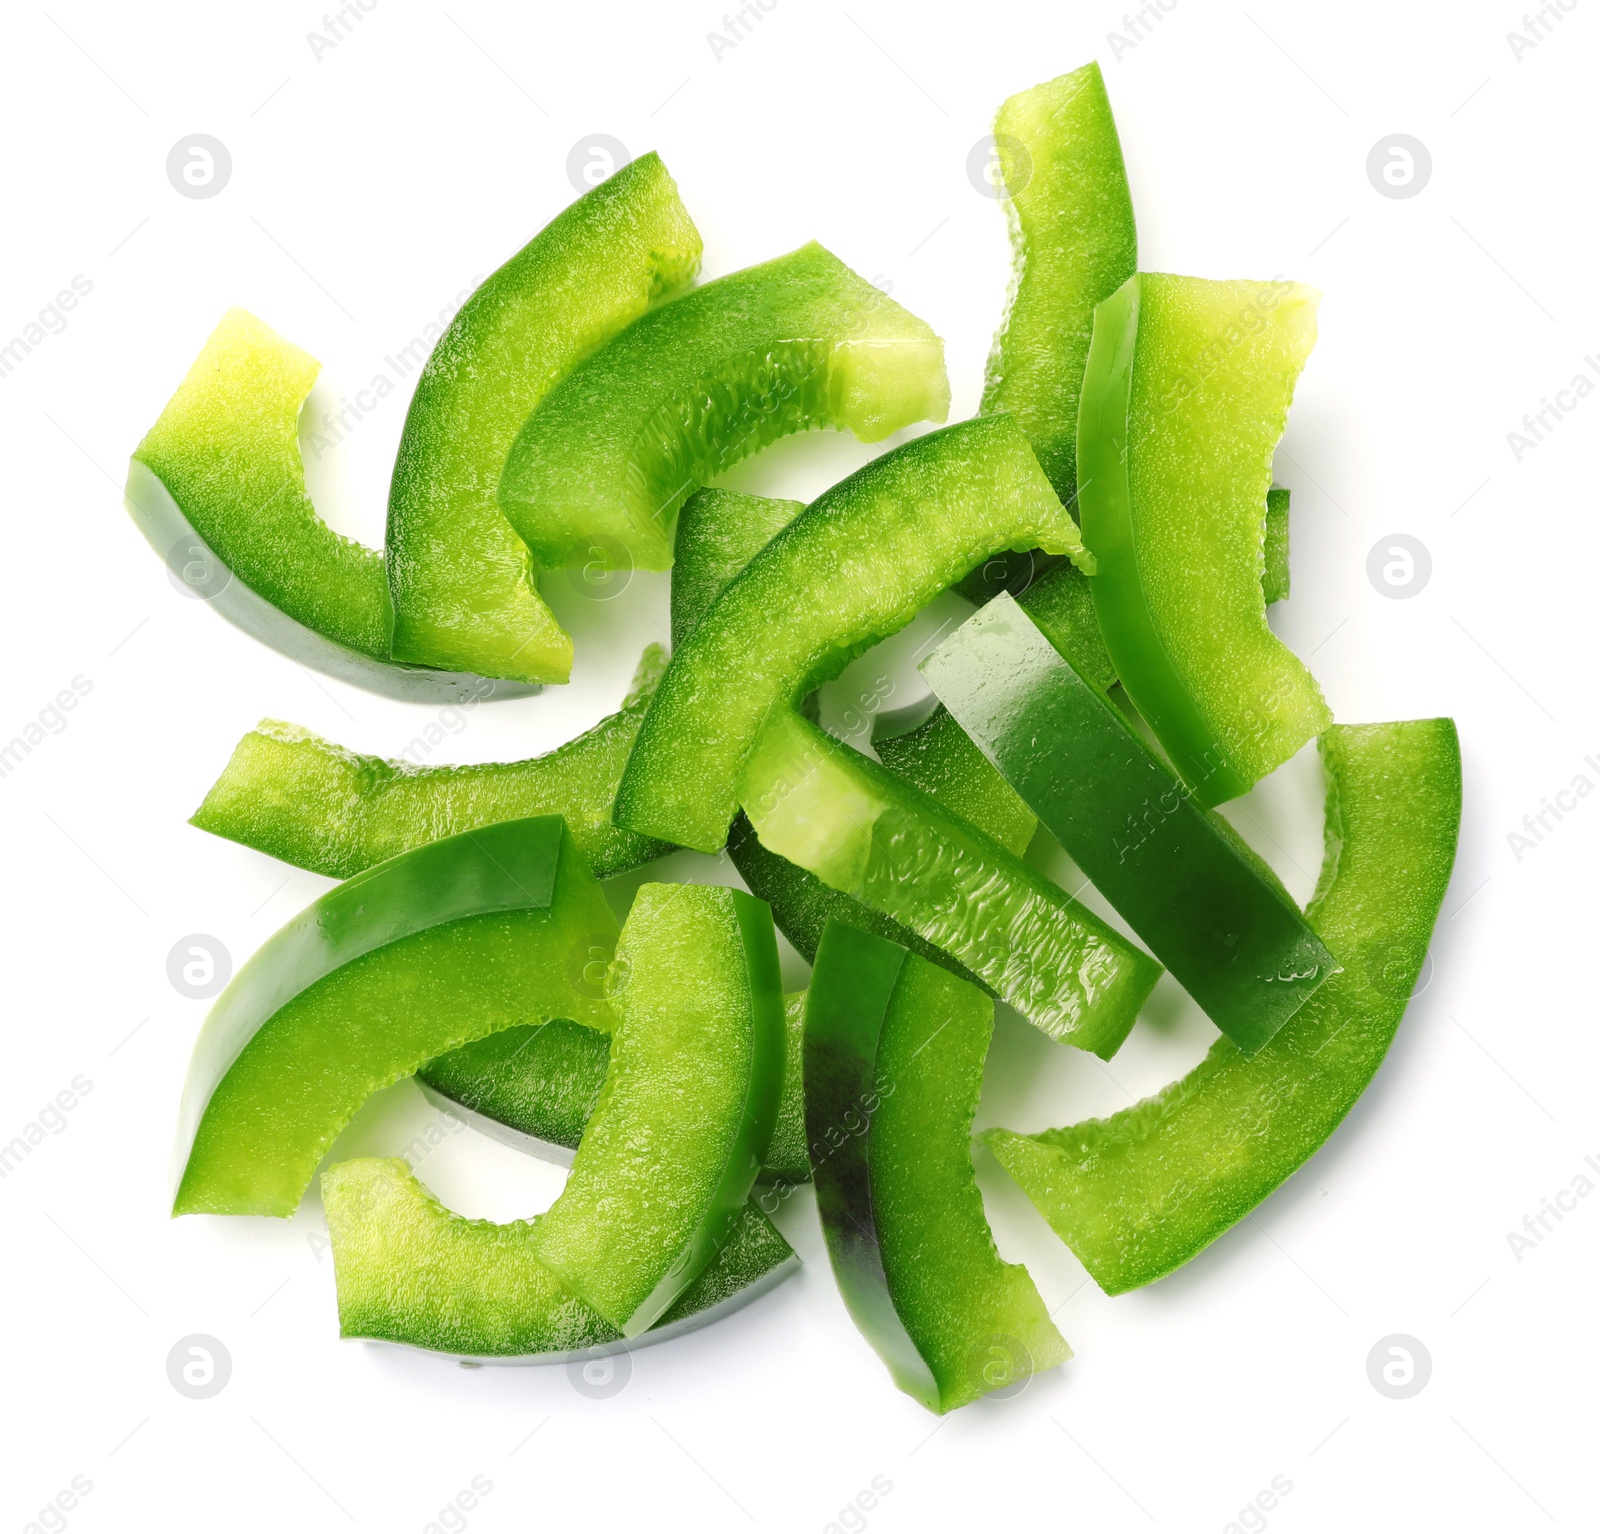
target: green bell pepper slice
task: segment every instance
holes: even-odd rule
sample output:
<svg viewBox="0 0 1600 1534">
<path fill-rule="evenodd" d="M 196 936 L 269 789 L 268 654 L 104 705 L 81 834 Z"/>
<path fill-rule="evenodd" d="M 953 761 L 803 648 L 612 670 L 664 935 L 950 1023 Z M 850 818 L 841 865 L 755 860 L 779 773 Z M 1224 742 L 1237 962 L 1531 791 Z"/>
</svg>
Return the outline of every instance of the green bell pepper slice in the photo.
<svg viewBox="0 0 1600 1534">
<path fill-rule="evenodd" d="M 1264 601 L 1269 606 L 1290 596 L 1289 530 L 1290 490 L 1274 486 L 1267 493 L 1263 540 L 1264 567 L 1262 581 Z"/>
<path fill-rule="evenodd" d="M 684 503 L 677 522 L 669 608 L 673 650 L 680 648 L 725 586 L 762 547 L 805 508 L 802 502 L 706 487 L 695 491 Z"/>
<path fill-rule="evenodd" d="M 933 799 L 787 710 L 770 720 L 746 773 L 745 812 L 765 846 L 870 908 L 890 916 L 964 964 L 1046 1034 L 1109 1059 L 1129 1033 L 1162 968 L 1048 879 Z"/>
<path fill-rule="evenodd" d="M 874 743 L 881 764 L 890 772 L 938 801 L 944 808 L 994 838 L 1005 850 L 1021 857 L 1038 825 L 1032 813 L 942 706 L 913 731 Z M 884 913 L 867 907 L 764 846 L 742 811 L 731 828 L 727 852 L 749 889 L 772 907 L 776 924 L 800 955 L 812 962 L 828 920 L 845 922 L 893 941 L 981 986 L 986 983 L 958 960 Z"/>
<path fill-rule="evenodd" d="M 993 1003 L 980 991 L 890 942 L 846 925 L 830 924 L 820 946 L 807 1003 L 805 1038 L 805 1102 L 820 1217 L 832 1267 L 850 1315 L 888 1367 L 897 1386 L 932 1411 L 945 1413 L 1063 1362 L 1071 1354 L 1024 1267 L 1000 1260 L 986 1218 L 972 1162 L 971 1131 L 993 1024 Z"/>
<path fill-rule="evenodd" d="M 778 1109 L 784 1058 L 784 1011 L 775 935 L 767 908 L 743 892 L 716 886 L 645 884 L 637 894 L 619 941 L 613 1003 L 618 1019 L 609 1073 L 563 1192 L 528 1238 L 531 1255 L 628 1338 L 653 1325 L 711 1260 L 748 1196 L 769 1144 Z"/>
<path fill-rule="evenodd" d="M 483 1361 L 549 1363 L 601 1356 L 627 1347 L 619 1330 L 581 1301 L 535 1260 L 530 1246 L 539 1219 L 501 1224 L 464 1218 L 443 1207 L 398 1159 L 363 1158 L 337 1164 L 323 1173 L 320 1184 L 334 1260 L 341 1336 L 381 1340 Z M 632 1347 L 659 1342 L 710 1323 L 759 1296 L 798 1268 L 798 1257 L 756 1206 L 746 1202 L 711 1260 L 654 1326 L 633 1340 Z"/>
<path fill-rule="evenodd" d="M 335 533 L 317 514 L 307 494 L 297 432 L 300 409 L 320 369 L 317 361 L 241 308 L 229 310 L 130 461 L 124 502 L 134 522 L 174 575 L 235 626 L 306 666 L 374 692 L 409 701 L 448 701 L 485 696 L 483 679 L 446 670 L 400 665 L 389 658 L 390 605 L 382 555 Z M 503 682 L 492 695 L 506 697 L 538 689 Z"/>
<path fill-rule="evenodd" d="M 1097 565 L 1091 586 L 1106 645 L 1123 685 L 1178 770 L 1207 808 L 1241 794 L 1331 723 L 1331 715 L 1311 674 L 1267 625 L 1263 587 L 1264 505 L 1270 487 L 1273 449 L 1282 433 L 1294 386 L 1315 338 L 1316 291 L 1291 282 L 1222 282 L 1139 273 L 1098 306 L 1079 419 L 1080 516 Z"/>
<path fill-rule="evenodd" d="M 599 1101 L 609 1064 L 611 1038 L 595 1029 L 562 1019 L 543 1024 L 507 1029 L 459 1048 L 423 1067 L 416 1076 L 426 1096 L 489 1136 L 548 1160 L 569 1164 Z M 786 1184 L 810 1180 L 805 1145 L 800 1068 L 805 992 L 785 995 L 785 1052 L 783 1082 L 772 1136 L 757 1181 Z"/>
<path fill-rule="evenodd" d="M 570 1017 L 607 1029 L 612 1019 L 604 999 L 583 982 L 582 961 L 594 948 L 609 954 L 616 942 L 616 919 L 559 817 L 547 816 L 497 824 L 428 844 L 377 866 L 328 892 L 270 938 L 239 971 L 213 1006 L 199 1035 L 183 1094 L 175 1161 L 179 1174 L 173 1213 L 292 1215 L 328 1147 L 366 1099 L 441 1054 L 493 1031 L 537 1018 Z"/>
<path fill-rule="evenodd" d="M 669 664 L 620 781 L 614 816 L 620 825 L 709 853 L 721 849 L 738 804 L 740 774 L 770 712 L 795 704 L 878 640 L 904 627 L 921 607 L 998 548 L 1043 546 L 1054 552 L 1083 555 L 1077 528 L 1058 501 L 1013 420 L 998 414 L 947 427 L 893 449 L 827 491 L 768 542 L 724 589 Z"/>
<path fill-rule="evenodd" d="M 1216 814 L 1199 806 L 1165 762 L 1147 746 L 1114 705 L 1058 652 L 1013 599 L 1003 593 L 930 654 L 920 668 L 931 687 L 1099 891 L 1241 1052 L 1254 1053 L 1286 1024 L 1338 967 L 1278 880 Z"/>
<path fill-rule="evenodd" d="M 875 442 L 918 420 L 944 420 L 950 403 L 941 342 L 931 329 L 814 242 L 776 260 L 712 281 L 636 321 L 557 384 L 530 415 L 513 445 L 500 482 L 500 505 L 539 561 L 550 566 L 665 569 L 672 563 L 674 522 L 681 503 L 696 486 L 779 438 L 822 425 L 849 429 L 862 441 Z"/>
<path fill-rule="evenodd" d="M 533 682 L 566 682 L 570 673 L 573 646 L 536 589 L 528 550 L 505 519 L 495 499 L 499 476 L 521 425 L 540 400 L 581 360 L 657 303 L 687 287 L 700 267 L 701 240 L 660 157 L 651 152 L 633 161 L 569 206 L 473 293 L 436 344 L 418 380 L 397 455 L 388 504 L 387 577 L 393 604 L 392 652 L 396 657 Z"/>
<path fill-rule="evenodd" d="M 804 507 L 800 503 L 708 488 L 691 495 L 680 516 L 672 578 L 673 645 L 680 648 L 724 587 Z M 1032 814 L 941 708 L 904 736 L 875 744 L 884 763 L 1020 854 L 1037 825 Z M 965 975 L 969 972 L 907 929 L 822 884 L 810 874 L 765 849 L 741 813 L 734 821 L 727 853 L 751 891 L 771 905 L 776 926 L 808 961 L 812 960 L 825 923 L 832 915 L 875 931 Z M 1091 603 L 1085 592 L 1088 622 L 1098 644 Z"/>
<path fill-rule="evenodd" d="M 1077 491 L 1076 446 L 1079 400 L 1098 305 L 1135 274 L 1136 227 L 1120 142 L 1099 66 L 1093 63 L 1006 99 L 995 118 L 994 138 L 1012 239 L 1014 274 L 1008 305 L 990 356 L 981 411 L 1011 411 L 1026 435 L 1059 497 L 1070 506 Z"/>
<path fill-rule="evenodd" d="M 617 782 L 665 663 L 664 651 L 649 646 L 622 707 L 576 738 L 544 756 L 517 761 L 469 765 L 428 766 L 358 754 L 292 724 L 267 719 L 244 737 L 189 823 L 310 871 L 341 879 L 428 841 L 499 821 L 543 814 L 563 815 L 577 847 L 599 879 L 642 866 L 670 850 L 669 845 L 613 825 L 610 813 Z"/>
<path fill-rule="evenodd" d="M 1454 862 L 1461 808 L 1461 764 L 1456 728 L 1449 718 L 1329 728 L 1320 740 L 1328 775 L 1327 850 L 1318 891 L 1307 913 L 1312 926 L 1343 966 L 1258 1053 L 1248 1057 L 1223 1038 L 1187 1077 L 1113 1117 L 1028 1136 L 997 1128 L 983 1135 L 999 1160 L 1106 1293 L 1115 1294 L 1152 1282 L 1181 1266 L 1249 1212 L 1312 1156 L 1354 1105 L 1384 1059 L 1420 973 Z"/>
</svg>

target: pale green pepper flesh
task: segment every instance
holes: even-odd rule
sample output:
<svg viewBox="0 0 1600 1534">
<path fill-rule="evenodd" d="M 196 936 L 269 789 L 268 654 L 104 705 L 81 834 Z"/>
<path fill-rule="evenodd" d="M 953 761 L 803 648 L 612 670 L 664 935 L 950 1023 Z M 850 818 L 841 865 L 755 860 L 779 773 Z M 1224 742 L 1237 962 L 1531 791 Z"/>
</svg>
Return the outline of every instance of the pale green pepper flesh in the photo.
<svg viewBox="0 0 1600 1534">
<path fill-rule="evenodd" d="M 993 1024 L 993 1004 L 979 990 L 881 938 L 835 923 L 824 934 L 808 1000 L 805 1040 L 806 1117 L 822 1224 L 834 1273 L 854 1321 L 884 1360 L 898 1386 L 933 1412 L 947 1412 L 1060 1363 L 1070 1354 L 1024 1267 L 1001 1262 L 989 1230 L 971 1159 L 971 1128 Z"/>
<path fill-rule="evenodd" d="M 616 920 L 558 816 L 498 824 L 427 845 L 382 864 L 333 889 L 273 936 L 240 970 L 212 1008 L 195 1049 L 180 1115 L 178 1155 L 181 1172 L 173 1213 L 292 1214 L 333 1139 L 370 1095 L 463 1043 L 515 1024 L 568 1016 L 605 1029 L 612 1022 L 608 1006 L 584 981 L 576 956 L 614 948 Z"/>
<path fill-rule="evenodd" d="M 671 565 L 675 517 L 692 489 L 784 435 L 832 425 L 871 443 L 921 419 L 944 420 L 950 403 L 941 342 L 931 329 L 814 242 L 778 259 L 713 281 L 642 317 L 579 366 L 544 397 L 517 435 L 500 481 L 499 504 L 538 560 L 551 567 L 582 565 L 616 569 L 665 569 Z"/>
<path fill-rule="evenodd" d="M 774 931 L 766 907 L 743 892 L 716 886 L 646 884 L 638 891 L 619 943 L 612 1003 L 618 1019 L 606 1083 L 575 1158 L 566 1188 L 529 1237 L 533 1257 L 629 1338 L 651 1327 L 712 1258 L 752 1188 L 777 1116 L 784 1060 L 784 1012 Z"/>
<path fill-rule="evenodd" d="M 392 653 L 398 658 L 530 681 L 567 681 L 571 668 L 572 642 L 538 594 L 528 550 L 506 521 L 496 501 L 499 476 L 517 433 L 536 405 L 578 362 L 658 302 L 689 285 L 699 268 L 701 241 L 660 158 L 651 152 L 630 163 L 567 208 L 475 291 L 439 339 L 419 378 L 397 455 L 388 507 L 387 578 L 393 602 Z"/>
<path fill-rule="evenodd" d="M 189 823 L 305 869 L 345 879 L 380 861 L 441 837 L 504 820 L 551 813 L 562 815 L 596 878 L 607 878 L 643 865 L 669 850 L 669 845 L 613 825 L 610 813 L 617 782 L 666 659 L 658 646 L 646 650 L 632 687 L 620 710 L 545 756 L 518 761 L 456 766 L 431 766 L 360 755 L 294 725 L 268 720 L 244 737 Z M 430 753 L 436 742 L 420 736 L 414 744 Z"/>
<path fill-rule="evenodd" d="M 1384 1059 L 1418 979 L 1454 863 L 1461 808 L 1461 753 L 1451 719 L 1329 728 L 1320 741 L 1328 774 L 1327 851 L 1318 890 L 1306 916 L 1343 966 L 1257 1054 L 1248 1057 L 1222 1038 L 1195 1070 L 1160 1093 L 1110 1117 L 1031 1136 L 995 1128 L 983 1139 L 1106 1293 L 1116 1294 L 1151 1282 L 1181 1266 L 1248 1213 L 1314 1154 L 1354 1105 Z"/>
<path fill-rule="evenodd" d="M 1271 484 L 1272 456 L 1286 419 L 1294 385 L 1315 338 L 1316 293 L 1294 283 L 1218 282 L 1140 273 L 1098 306 L 1079 419 L 1080 517 L 1097 566 L 1090 584 L 1106 645 L 1122 684 L 1185 780 L 1208 808 L 1243 793 L 1332 721 L 1314 678 L 1266 624 L 1264 574 L 1264 507 Z"/>
<path fill-rule="evenodd" d="M 944 428 L 890 451 L 826 492 L 776 535 L 723 590 L 671 661 L 624 770 L 613 817 L 621 825 L 709 853 L 721 849 L 738 804 L 740 774 L 770 712 L 794 705 L 873 643 L 901 629 L 926 603 L 997 549 L 1042 546 L 1056 553 L 1083 553 L 1076 526 L 1061 506 L 1012 420 L 999 414 Z"/>
<path fill-rule="evenodd" d="M 765 846 L 870 908 L 892 917 L 965 965 L 1049 1036 L 1109 1058 L 1122 1043 L 1160 973 L 1160 966 L 997 842 L 871 761 L 786 710 L 769 721 L 746 774 L 745 811 Z"/>
<path fill-rule="evenodd" d="M 322 1174 L 321 1189 L 333 1253 L 341 1336 L 378 1339 L 473 1358 L 533 1359 L 608 1350 L 623 1334 L 579 1299 L 535 1259 L 530 1248 L 539 1219 L 499 1224 L 454 1215 L 423 1188 L 401 1160 L 366 1158 L 340 1163 Z M 745 1294 L 754 1295 L 795 1266 L 794 1251 L 754 1205 L 746 1203 L 711 1261 L 663 1314 L 652 1332 L 673 1334 Z M 639 1341 L 655 1340 L 649 1331 Z"/>
</svg>

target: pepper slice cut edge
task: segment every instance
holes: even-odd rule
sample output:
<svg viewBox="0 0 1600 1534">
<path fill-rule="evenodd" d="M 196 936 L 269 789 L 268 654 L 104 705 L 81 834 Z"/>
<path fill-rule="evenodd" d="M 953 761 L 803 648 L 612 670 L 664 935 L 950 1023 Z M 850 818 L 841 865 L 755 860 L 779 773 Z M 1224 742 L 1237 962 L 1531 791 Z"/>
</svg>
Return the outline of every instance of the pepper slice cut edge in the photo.
<svg viewBox="0 0 1600 1534">
<path fill-rule="evenodd" d="M 671 850 L 669 845 L 613 825 L 610 812 L 617 781 L 666 660 L 660 646 L 649 646 L 643 654 L 634 681 L 620 709 L 579 736 L 543 756 L 516 761 L 437 767 L 358 754 L 294 725 L 267 719 L 245 735 L 189 822 L 198 828 L 332 878 L 348 878 L 380 861 L 444 836 L 503 820 L 560 813 L 596 877 L 604 879 L 643 865 Z M 478 678 L 479 692 L 503 685 Z M 431 743 L 419 736 L 412 745 L 425 751 Z"/>
<path fill-rule="evenodd" d="M 1328 776 L 1327 849 L 1309 921 L 1343 966 L 1257 1054 L 1247 1057 L 1222 1038 L 1189 1075 L 1115 1116 L 1031 1135 L 996 1128 L 982 1135 L 998 1159 L 1106 1293 L 1116 1294 L 1153 1282 L 1186 1263 L 1268 1196 L 1315 1153 L 1355 1104 L 1383 1061 L 1418 979 L 1453 866 L 1461 813 L 1461 754 L 1453 720 L 1428 720 L 1329 728 L 1320 740 Z"/>
<path fill-rule="evenodd" d="M 442 1206 L 399 1159 L 361 1158 L 337 1164 L 323 1173 L 320 1184 L 333 1254 L 341 1336 L 374 1339 L 487 1362 L 555 1363 L 595 1358 L 668 1339 L 709 1324 L 758 1297 L 799 1268 L 799 1258 L 755 1205 L 746 1202 L 711 1261 L 651 1328 L 629 1341 L 535 1261 L 528 1247 L 538 1219 L 501 1224 L 463 1218 Z"/>
<path fill-rule="evenodd" d="M 508 519 L 543 565 L 652 570 L 671 566 L 675 518 L 684 499 L 699 484 L 781 437 L 822 425 L 850 429 L 861 441 L 877 441 L 921 419 L 944 420 L 950 399 L 941 341 L 928 326 L 814 242 L 775 260 L 714 280 L 641 317 L 578 366 L 548 393 L 523 424 L 503 468 L 498 499 Z"/>
</svg>

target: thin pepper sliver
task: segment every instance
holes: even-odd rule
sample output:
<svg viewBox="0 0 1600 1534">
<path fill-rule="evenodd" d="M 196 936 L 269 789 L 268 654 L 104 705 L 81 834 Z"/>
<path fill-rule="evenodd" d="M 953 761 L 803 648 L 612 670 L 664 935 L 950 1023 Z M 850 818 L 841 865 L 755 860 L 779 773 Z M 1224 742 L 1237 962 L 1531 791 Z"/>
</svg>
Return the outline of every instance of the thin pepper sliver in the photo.
<svg viewBox="0 0 1600 1534">
<path fill-rule="evenodd" d="M 1461 810 L 1461 751 L 1451 719 L 1330 727 L 1320 741 L 1329 780 L 1325 863 L 1307 919 L 1345 968 L 1318 991 L 1263 1049 L 1249 1057 L 1221 1038 L 1196 1069 L 1155 1096 L 1111 1117 L 1030 1136 L 995 1128 L 983 1136 L 1002 1164 L 1105 1291 L 1113 1295 L 1152 1282 L 1187 1262 L 1268 1196 L 1318 1149 L 1358 1100 L 1385 1057 L 1421 971 L 1454 861 Z"/>
</svg>

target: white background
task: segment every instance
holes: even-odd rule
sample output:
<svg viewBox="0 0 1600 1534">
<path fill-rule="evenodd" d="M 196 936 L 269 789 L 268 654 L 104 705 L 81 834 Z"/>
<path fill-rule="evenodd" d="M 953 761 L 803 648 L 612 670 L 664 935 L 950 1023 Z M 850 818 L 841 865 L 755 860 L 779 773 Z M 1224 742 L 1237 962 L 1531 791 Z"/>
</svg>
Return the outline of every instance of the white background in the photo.
<svg viewBox="0 0 1600 1534">
<path fill-rule="evenodd" d="M 1584 3 L 1517 59 L 1518 4 L 1172 7 L 1116 58 L 1117 6 L 860 4 L 848 11 L 781 0 L 717 58 L 715 6 L 420 7 L 383 0 L 318 60 L 313 6 L 57 4 L 7 12 L 1 342 L 82 273 L 94 291 L 0 383 L 0 447 L 7 461 L 0 736 L 9 739 L 80 674 L 93 692 L 0 786 L 7 864 L 3 1142 L 81 1074 L 93 1087 L 0 1186 L 4 1231 L 0 1502 L 16 1530 L 79 1475 L 93 1488 L 65 1517 L 71 1529 L 423 1529 L 477 1475 L 493 1483 L 465 1526 L 821 1530 L 879 1475 L 893 1486 L 865 1521 L 882 1532 L 987 1525 L 1222 1531 L 1278 1475 L 1293 1489 L 1254 1525 L 1286 1530 L 1583 1526 L 1591 1520 L 1600 1198 L 1587 1198 L 1519 1262 L 1506 1236 L 1597 1155 L 1593 797 L 1518 859 L 1506 837 L 1596 754 L 1594 399 L 1517 462 L 1505 435 L 1600 352 L 1593 279 L 1596 13 Z M 205 1009 L 168 985 L 165 958 L 180 936 L 215 935 L 238 962 L 327 883 L 184 825 L 242 731 L 269 714 L 362 749 L 397 754 L 437 710 L 384 701 L 300 672 L 177 592 L 120 507 L 124 463 L 227 305 L 242 303 L 325 362 L 314 411 L 364 383 L 452 296 L 502 261 L 571 198 L 568 151 L 595 132 L 662 153 L 704 235 L 710 276 L 819 238 L 946 336 L 957 417 L 973 410 L 1008 271 L 1003 217 L 967 180 L 966 158 L 1004 96 L 1097 56 L 1103 63 L 1134 185 L 1143 266 L 1218 277 L 1291 275 L 1324 289 L 1320 335 L 1277 467 L 1293 494 L 1293 599 L 1274 616 L 1346 721 L 1452 713 L 1464 739 L 1467 799 L 1460 856 L 1423 991 L 1376 1083 L 1327 1148 L 1251 1218 L 1153 1290 L 1108 1301 L 984 1153 L 977 1165 L 1003 1253 L 1026 1261 L 1077 1356 L 1010 1402 L 983 1402 L 939 1423 L 895 1390 L 840 1306 L 806 1193 L 783 1214 L 803 1274 L 714 1330 L 637 1353 L 621 1394 L 587 1400 L 561 1368 L 477 1370 L 340 1340 L 315 1196 L 291 1222 L 167 1218 L 167 1153 L 187 1055 Z M 1033 1130 L 1116 1108 L 1188 1068 L 1211 1032 L 1165 983 L 1149 1019 L 1108 1069 L 1002 1016 L 979 1121 Z M 586 601 L 557 576 L 552 596 L 579 639 L 572 687 L 480 709 L 434 759 L 486 760 L 544 751 L 615 707 L 641 645 L 664 630 L 665 580 L 640 578 L 621 602 Z M 547 1205 L 561 1174 L 460 1132 L 418 1171 L 456 1209 L 506 1219 Z M 329 520 L 375 543 L 407 394 L 396 394 L 312 469 Z M 1305 896 L 1320 852 L 1318 768 L 1302 758 L 1240 805 L 1236 821 Z M 867 456 L 845 438 L 777 447 L 736 482 L 807 498 Z M 229 146 L 233 179 L 213 200 L 180 198 L 164 174 L 169 148 L 199 131 Z M 1394 1402 L 1367 1382 L 1368 1349 L 1396 1331 L 1421 1339 L 1434 1363 L 1426 1390 Z M 194 1402 L 167 1383 L 167 1351 L 192 1332 L 222 1340 L 234 1372 L 220 1395 Z M 1380 197 L 1364 169 L 1376 141 L 1402 131 L 1429 147 L 1432 181 L 1410 200 Z M 337 1151 L 397 1151 L 432 1115 L 408 1084 L 366 1111 Z M 1431 551 L 1432 581 L 1408 601 L 1385 598 L 1367 579 L 1368 550 L 1401 531 Z M 721 876 L 680 857 L 671 876 Z"/>
</svg>

